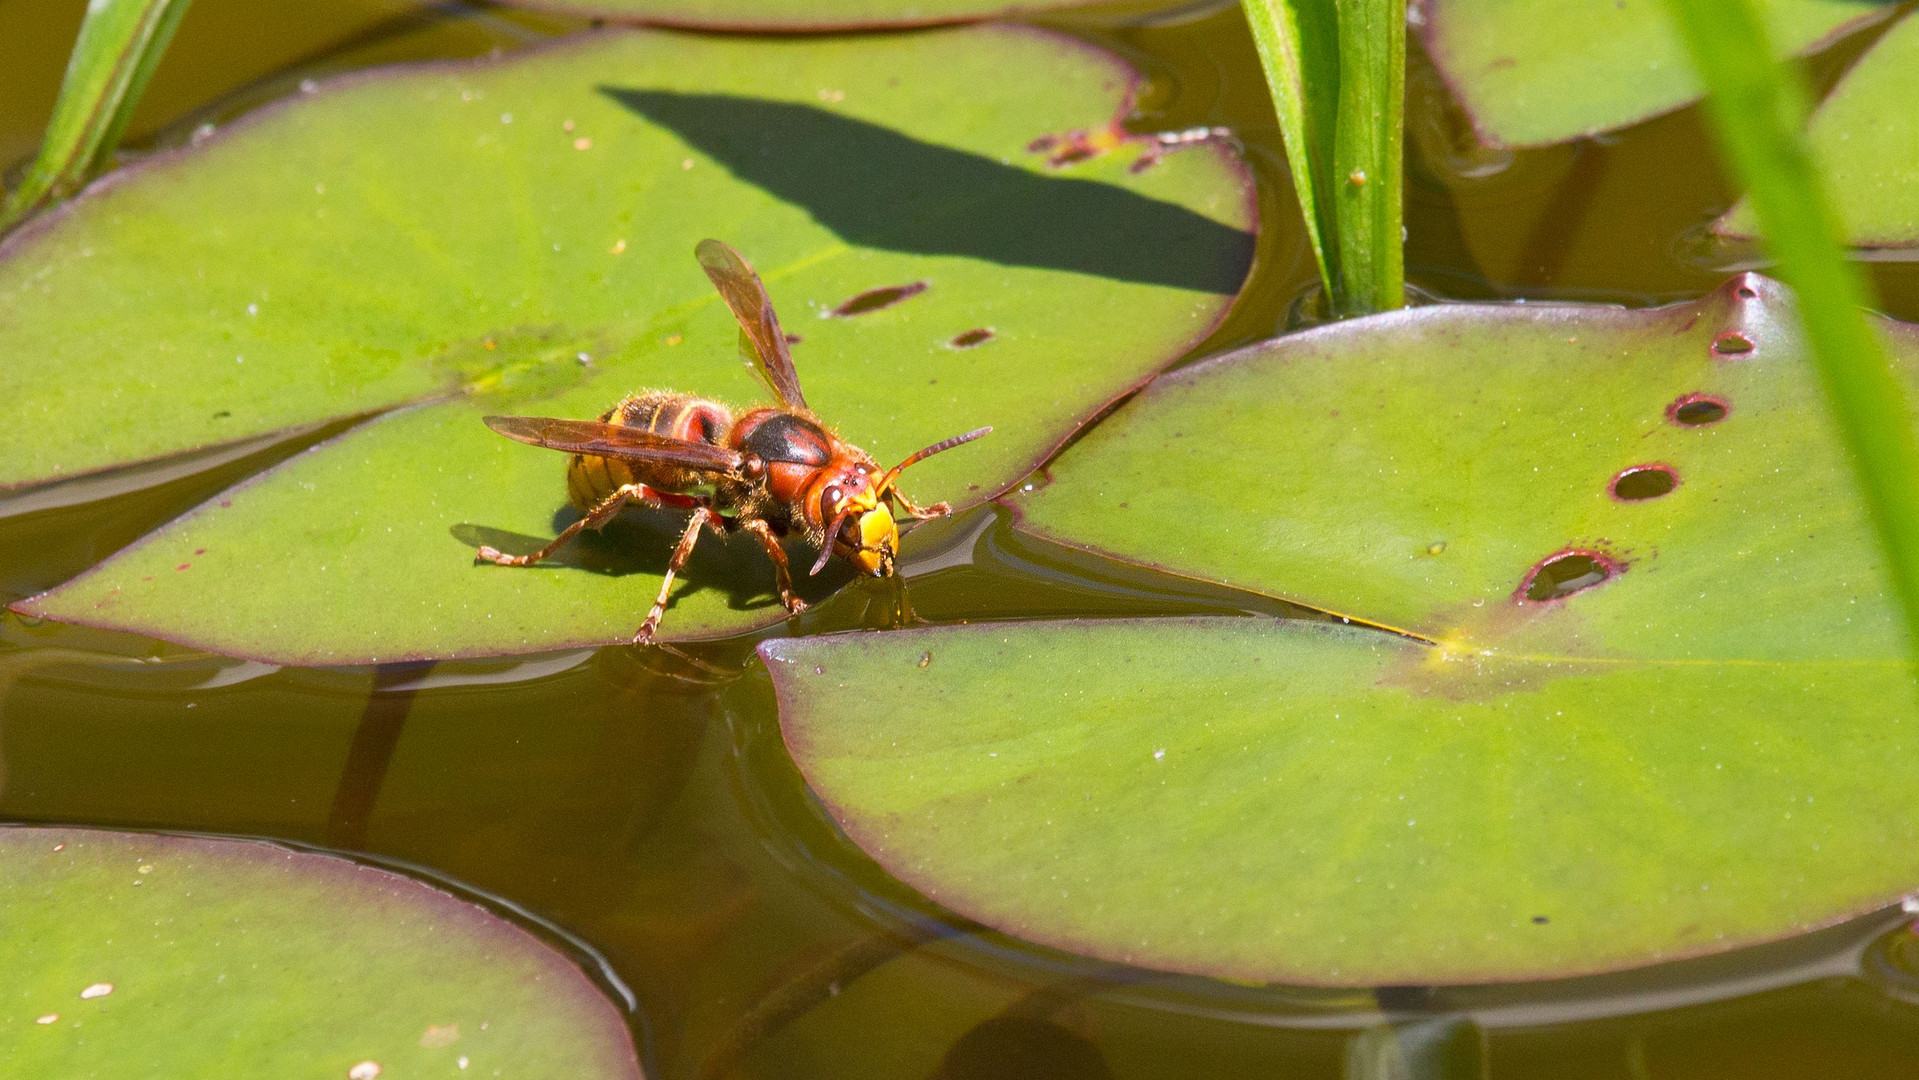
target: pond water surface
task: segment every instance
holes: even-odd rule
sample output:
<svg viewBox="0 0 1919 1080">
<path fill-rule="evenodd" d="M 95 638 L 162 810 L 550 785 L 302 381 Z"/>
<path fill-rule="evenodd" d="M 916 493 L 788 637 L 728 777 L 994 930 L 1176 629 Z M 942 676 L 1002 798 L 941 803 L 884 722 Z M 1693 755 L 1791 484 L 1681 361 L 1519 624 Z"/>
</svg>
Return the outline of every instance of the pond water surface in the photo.
<svg viewBox="0 0 1919 1080">
<path fill-rule="evenodd" d="M 336 850 L 439 880 L 534 928 L 577 956 L 625 1006 L 652 1077 L 1339 1077 L 1366 1040 L 1465 1047 L 1450 1075 L 1589 1077 L 1911 1077 L 1919 1060 L 1919 946 L 1897 911 L 1763 948 L 1613 976 L 1525 986 L 1309 991 L 1169 977 L 1035 949 L 950 916 L 886 877 L 826 821 L 781 748 L 770 688 L 745 639 L 668 652 L 615 648 L 507 660 L 314 671 L 279 668 L 0 615 L 0 817 L 10 821 L 241 834 Z M 1512 153 L 1478 148 L 1420 56 L 1409 77 L 1408 278 L 1430 298 L 1582 299 L 1641 305 L 1700 295 L 1742 263 L 1707 242 L 1703 226 L 1734 200 L 1694 108 L 1573 146 Z M 380 0 L 197 0 L 134 125 L 137 138 L 166 145 L 317 76 L 374 64 L 515 49 L 582 25 L 493 7 Z M 1094 7 L 1045 21 L 1119 50 L 1153 78 L 1134 125 L 1141 131 L 1224 125 L 1239 135 L 1260 176 L 1264 226 L 1254 281 L 1237 311 L 1195 356 L 1265 337 L 1304 318 L 1313 276 L 1258 64 L 1235 4 Z M 926 528 L 908 542 L 906 595 L 915 618 L 930 621 L 1273 610 L 1273 603 L 1102 563 L 1019 535 L 990 506 Z M 9 602 L 58 583 L 227 485 L 326 433 L 95 488 L 86 503 L 0 502 L 0 597 Z M 81 0 L 0 0 L 0 160 L 30 154 L 83 8 Z M 872 582 L 848 589 L 799 624 L 807 632 L 890 624 L 897 597 Z M 1919 267 L 1880 262 L 1872 270 L 1889 314 L 1919 320 Z M 1863 46 L 1854 38 L 1811 62 L 1814 78 L 1829 82 Z"/>
</svg>

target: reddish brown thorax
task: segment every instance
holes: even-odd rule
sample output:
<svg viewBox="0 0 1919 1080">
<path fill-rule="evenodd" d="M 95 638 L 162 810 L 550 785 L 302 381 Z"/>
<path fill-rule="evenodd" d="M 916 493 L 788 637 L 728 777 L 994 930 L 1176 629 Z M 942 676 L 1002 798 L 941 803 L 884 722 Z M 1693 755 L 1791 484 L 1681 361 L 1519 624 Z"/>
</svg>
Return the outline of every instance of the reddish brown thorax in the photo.
<svg viewBox="0 0 1919 1080">
<path fill-rule="evenodd" d="M 838 508 L 834 505 L 872 487 L 877 469 L 864 454 L 841 442 L 813 420 L 790 411 L 762 407 L 742 415 L 734 429 L 735 448 L 758 457 L 765 463 L 768 491 L 775 499 L 798 506 L 805 521 L 824 526 Z"/>
</svg>

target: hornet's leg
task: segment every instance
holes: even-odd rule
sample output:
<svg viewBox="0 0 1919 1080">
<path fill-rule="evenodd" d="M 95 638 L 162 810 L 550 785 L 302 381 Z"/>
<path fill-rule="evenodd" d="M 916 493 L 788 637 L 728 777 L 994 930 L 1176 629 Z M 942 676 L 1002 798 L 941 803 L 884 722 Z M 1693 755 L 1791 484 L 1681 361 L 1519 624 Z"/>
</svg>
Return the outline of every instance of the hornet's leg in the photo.
<svg viewBox="0 0 1919 1080">
<path fill-rule="evenodd" d="M 893 628 L 904 628 L 912 625 L 918 621 L 912 607 L 905 577 L 897 574 L 890 577 L 894 595 Z"/>
<path fill-rule="evenodd" d="M 787 555 L 766 521 L 755 518 L 749 518 L 742 522 L 743 526 L 757 537 L 775 568 L 778 589 L 782 602 L 790 614 L 799 614 L 808 606 L 793 593 Z"/>
<path fill-rule="evenodd" d="M 950 515 L 952 510 L 949 503 L 943 501 L 928 507 L 921 507 L 896 486 L 890 490 L 890 495 L 899 502 L 906 515 L 915 519 L 923 520 Z"/>
<path fill-rule="evenodd" d="M 640 484 L 628 484 L 618 488 L 590 510 L 579 520 L 570 525 L 546 546 L 531 554 L 516 556 L 506 555 L 490 545 L 481 546 L 475 553 L 476 559 L 506 566 L 528 566 L 549 557 L 584 528 L 600 529 L 612 520 L 629 500 L 647 501 L 651 490 Z"/>
<path fill-rule="evenodd" d="M 695 508 L 686 528 L 669 561 L 658 596 L 633 640 L 635 644 L 650 644 L 663 616 L 674 579 L 692 553 L 702 528 L 711 527 L 718 531 L 721 520 L 706 504 Z"/>
<path fill-rule="evenodd" d="M 706 661 L 671 644 L 656 642 L 653 647 L 661 653 L 668 655 L 682 664 L 707 677 L 703 678 L 682 671 L 672 670 L 670 666 L 649 666 L 649 670 L 666 677 L 698 685 L 710 685 L 738 674 L 744 667 L 729 670 Z"/>
</svg>

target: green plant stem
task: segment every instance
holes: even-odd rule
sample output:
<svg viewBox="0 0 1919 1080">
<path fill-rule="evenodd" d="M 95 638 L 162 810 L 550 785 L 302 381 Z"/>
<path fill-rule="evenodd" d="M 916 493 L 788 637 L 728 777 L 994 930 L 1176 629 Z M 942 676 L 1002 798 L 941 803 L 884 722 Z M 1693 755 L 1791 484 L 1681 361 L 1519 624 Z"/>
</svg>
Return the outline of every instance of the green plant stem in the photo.
<svg viewBox="0 0 1919 1080">
<path fill-rule="evenodd" d="M 1401 188 L 1405 45 L 1405 0 L 1243 0 L 1243 8 L 1262 62 L 1284 138 L 1290 171 L 1331 310 L 1342 317 L 1399 307 L 1404 303 Z"/>
<path fill-rule="evenodd" d="M 1667 0 L 1709 92 L 1708 109 L 1721 155 L 1745 184 L 1767 248 L 1799 296 L 1801 318 L 1810 349 L 1887 554 L 1906 615 L 1911 644 L 1919 648 L 1919 450 L 1904 387 L 1866 318 L 1871 293 L 1861 271 L 1842 251 L 1837 221 L 1803 132 L 1807 113 L 1806 93 L 1789 67 L 1764 59 L 1774 55 L 1764 24 L 1748 0 Z"/>
<path fill-rule="evenodd" d="M 1338 192 L 1336 216 L 1345 294 L 1344 303 L 1335 307 L 1339 314 L 1360 314 L 1400 307 L 1404 304 L 1403 267 L 1402 148 L 1406 21 L 1405 0 L 1338 0 L 1340 74 L 1337 123 L 1332 162 L 1333 183 Z"/>
<path fill-rule="evenodd" d="M 101 158 L 115 149 L 151 76 L 189 4 L 189 0 L 90 0 L 41 149 L 18 187 L 0 205 L 0 230 L 11 227 L 32 213 L 78 189 L 91 175 Z"/>
</svg>

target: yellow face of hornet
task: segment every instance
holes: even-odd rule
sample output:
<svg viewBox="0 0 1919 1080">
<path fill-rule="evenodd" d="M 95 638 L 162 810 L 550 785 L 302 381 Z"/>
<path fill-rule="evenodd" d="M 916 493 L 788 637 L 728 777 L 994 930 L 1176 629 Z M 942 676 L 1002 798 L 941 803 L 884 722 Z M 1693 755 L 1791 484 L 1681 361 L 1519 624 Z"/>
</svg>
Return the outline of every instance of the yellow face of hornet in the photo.
<svg viewBox="0 0 1919 1080">
<path fill-rule="evenodd" d="M 861 572 L 874 577 L 891 576 L 894 572 L 894 562 L 899 543 L 897 527 L 889 508 L 869 488 L 850 500 L 847 507 L 848 521 L 834 541 L 838 552 Z M 851 542 L 856 536 L 858 547 Z"/>
</svg>

